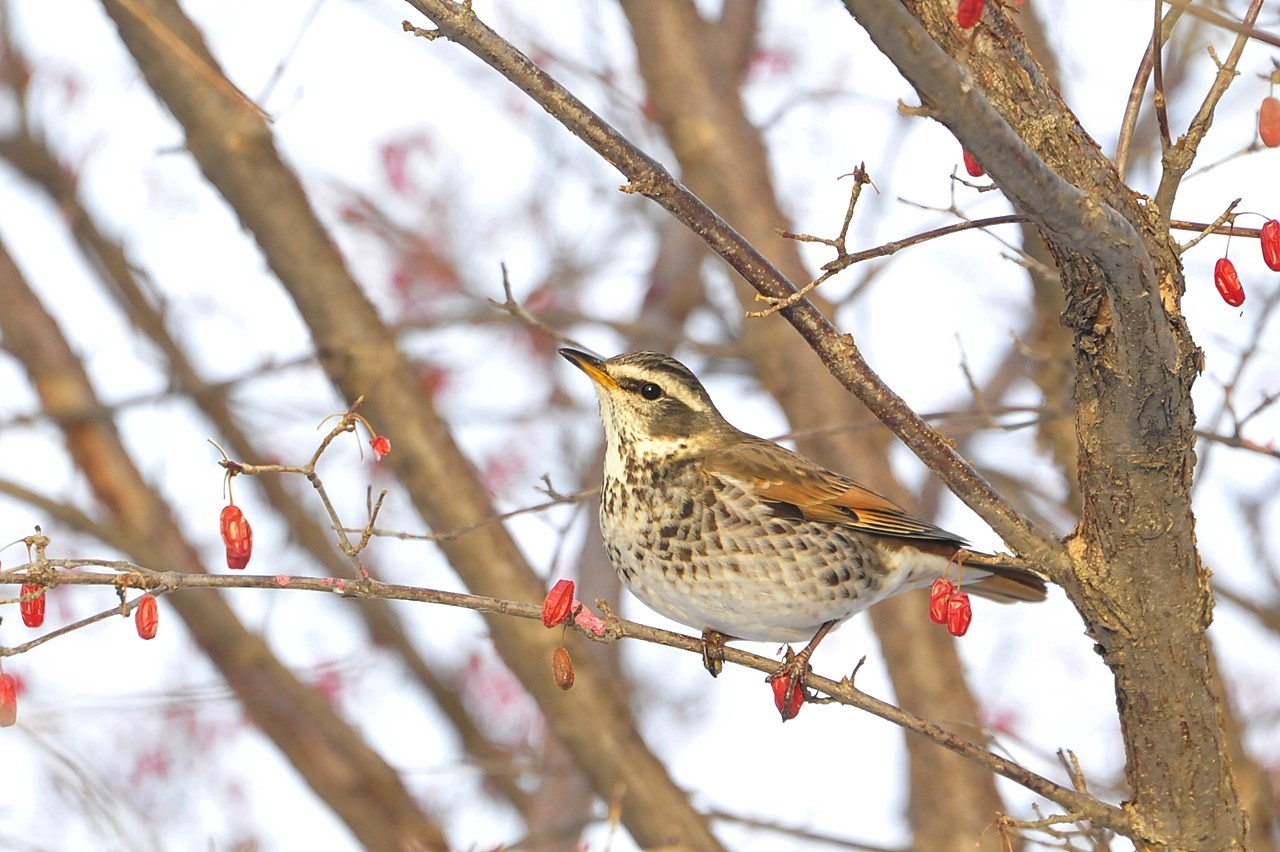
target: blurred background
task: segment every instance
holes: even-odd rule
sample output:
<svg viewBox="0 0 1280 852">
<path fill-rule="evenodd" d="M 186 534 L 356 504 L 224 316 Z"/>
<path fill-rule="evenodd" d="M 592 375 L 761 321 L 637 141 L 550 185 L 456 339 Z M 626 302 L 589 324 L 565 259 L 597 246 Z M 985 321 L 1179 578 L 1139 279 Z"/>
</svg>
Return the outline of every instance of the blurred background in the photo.
<svg viewBox="0 0 1280 852">
<path fill-rule="evenodd" d="M 622 592 L 602 554 L 590 490 L 599 483 L 601 431 L 589 382 L 557 357 L 549 329 L 604 356 L 647 347 L 676 355 L 703 378 L 731 422 L 786 441 L 988 549 L 1001 541 L 845 394 L 779 316 L 746 319 L 752 295 L 721 261 L 646 198 L 619 192 L 620 174 L 459 45 L 402 32 L 401 21 L 430 26 L 408 5 L 390 0 L 0 1 L 0 541 L 29 536 L 36 524 L 51 537 L 50 556 L 128 561 L 156 570 L 225 570 L 218 511 L 227 503 L 213 438 L 233 459 L 303 465 L 319 444 L 318 423 L 349 406 L 354 390 L 371 396 L 366 411 L 394 452 L 377 462 L 365 435 L 339 440 L 320 460 L 319 473 L 347 527 L 367 522 L 368 489 L 390 489 L 379 528 L 445 536 L 500 513 L 552 504 L 443 542 L 378 537 L 361 556 L 378 579 L 530 602 L 559 577 L 580 581 L 579 598 L 617 603 L 619 615 L 672 627 Z M 18 726 L 0 732 L 0 846 L 17 849 L 334 849 L 391 846 L 396 836 L 455 847 L 634 849 L 652 845 L 616 823 L 616 809 L 638 800 L 623 784 L 614 798 L 595 795 L 581 748 L 547 715 L 577 713 L 583 724 L 599 720 L 593 696 L 630 708 L 638 748 L 651 753 L 730 849 L 944 848 L 921 838 L 954 834 L 957 848 L 1002 848 L 994 828 L 999 809 L 1034 820 L 1046 803 L 884 723 L 840 705 L 812 706 L 783 727 L 759 673 L 729 667 L 717 681 L 691 655 L 640 643 L 595 646 L 566 639 L 586 678 L 554 708 L 549 652 L 558 639 L 456 609 L 285 590 L 186 591 L 163 598 L 156 642 L 139 642 L 131 624 L 110 618 L 2 662 L 21 682 Z M 874 183 L 859 198 L 847 239 L 851 251 L 1011 211 L 986 178 L 969 178 L 959 144 L 940 124 L 899 111 L 915 94 L 837 2 L 697 2 L 698 26 L 664 34 L 663 4 L 476 2 L 484 21 L 670 169 L 799 283 L 835 256 L 828 246 L 783 240 L 773 229 L 835 237 L 861 162 Z M 1064 536 L 1076 525 L 1069 336 L 1059 325 L 1052 261 L 1017 223 L 963 232 L 855 265 L 814 295 L 841 332 L 850 332 L 878 374 L 928 417 L 1018 509 Z M 1280 768 L 1279 275 L 1263 266 L 1256 240 L 1211 236 L 1186 253 L 1183 308 L 1206 362 L 1196 389 L 1198 539 L 1218 592 L 1213 638 L 1237 737 L 1249 756 L 1236 770 L 1241 788 L 1269 801 L 1268 779 Z M 817 672 L 846 675 L 863 654 L 858 686 L 971 737 L 1064 784 L 1057 750 L 1077 756 L 1093 793 L 1114 803 L 1124 799 L 1122 750 L 1109 674 L 1059 591 L 1039 606 L 976 605 L 973 629 L 958 642 L 928 623 L 924 597 L 908 596 L 859 616 L 833 635 L 814 657 Z M 1151 3 L 1029 0 L 1011 11 L 1083 126 L 1112 155 L 1151 24 Z M 281 172 L 295 175 L 304 196 L 233 161 L 200 167 L 185 131 L 153 90 L 167 72 L 151 52 L 129 49 L 128 27 L 163 36 L 191 26 L 229 81 L 267 116 Z M 1212 223 L 1237 198 L 1242 228 L 1280 217 L 1280 153 L 1258 143 L 1256 114 L 1280 50 L 1251 43 L 1172 217 Z M 306 480 L 289 476 L 237 479 L 234 498 L 254 526 L 252 573 L 350 577 Z M 1198 108 L 1232 35 L 1188 18 L 1164 54 L 1169 117 L 1176 136 Z M 392 347 L 406 359 L 398 392 L 420 401 L 441 423 L 438 435 L 379 406 L 392 397 L 373 380 L 336 383 L 333 340 Z M 49 596 L 46 632 L 112 607 L 111 589 L 58 587 Z M 1151 194 L 1160 179 L 1150 109 L 1143 109 L 1129 162 L 1128 185 Z M 1229 308 L 1213 289 L 1214 262 L 1235 259 L 1247 300 Z M 401 446 L 438 446 L 441 469 L 399 469 Z M 38 635 L 4 607 L 0 643 L 9 648 Z M 325 264 L 308 241 L 323 233 L 342 263 Z M 359 288 L 342 296 L 323 288 L 343 268 Z M 673 56 L 698 56 L 706 91 Z M 243 196 L 209 179 L 211 168 L 248 188 Z M 370 303 L 382 332 L 342 300 Z M 25 561 L 21 544 L 0 552 L 6 568 Z M 513 586 L 499 572 L 518 563 L 529 579 Z"/>
</svg>

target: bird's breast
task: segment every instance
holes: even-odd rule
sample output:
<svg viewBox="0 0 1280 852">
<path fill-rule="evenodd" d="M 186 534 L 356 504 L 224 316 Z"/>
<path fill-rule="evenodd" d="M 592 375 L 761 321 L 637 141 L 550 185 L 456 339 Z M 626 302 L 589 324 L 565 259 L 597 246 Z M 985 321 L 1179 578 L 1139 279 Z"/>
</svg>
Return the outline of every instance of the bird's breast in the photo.
<svg viewBox="0 0 1280 852">
<path fill-rule="evenodd" d="M 829 620 L 841 620 L 897 589 L 906 566 L 888 565 L 863 533 L 843 527 L 782 514 L 753 493 L 748 484 L 703 474 L 700 464 L 688 463 L 663 468 L 630 469 L 624 477 L 607 477 L 601 495 L 601 530 L 610 559 L 627 587 L 648 606 L 675 620 L 695 628 L 711 628 L 739 638 L 792 641 Z"/>
</svg>

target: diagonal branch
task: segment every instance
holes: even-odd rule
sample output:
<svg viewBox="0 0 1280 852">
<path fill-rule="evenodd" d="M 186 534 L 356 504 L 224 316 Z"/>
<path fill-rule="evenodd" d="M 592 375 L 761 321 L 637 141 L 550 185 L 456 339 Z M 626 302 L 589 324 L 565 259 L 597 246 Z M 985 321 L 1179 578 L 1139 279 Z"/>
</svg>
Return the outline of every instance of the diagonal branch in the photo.
<svg viewBox="0 0 1280 852">
<path fill-rule="evenodd" d="M 662 165 L 639 149 L 494 31 L 482 23 L 468 6 L 441 0 L 407 0 L 436 24 L 438 33 L 462 45 L 524 91 L 571 132 L 618 169 L 630 182 L 625 191 L 642 193 L 667 210 L 697 234 L 764 296 L 785 301 L 797 288 L 753 246 L 679 182 Z M 1041 567 L 1053 578 L 1066 572 L 1065 554 L 1056 539 L 1013 509 L 960 457 L 943 437 L 924 422 L 870 369 L 850 335 L 842 335 L 809 302 L 803 301 L 780 311 L 821 358 L 831 374 L 856 396 L 1017 552 Z M 427 34 L 406 23 L 408 31 Z"/>
</svg>

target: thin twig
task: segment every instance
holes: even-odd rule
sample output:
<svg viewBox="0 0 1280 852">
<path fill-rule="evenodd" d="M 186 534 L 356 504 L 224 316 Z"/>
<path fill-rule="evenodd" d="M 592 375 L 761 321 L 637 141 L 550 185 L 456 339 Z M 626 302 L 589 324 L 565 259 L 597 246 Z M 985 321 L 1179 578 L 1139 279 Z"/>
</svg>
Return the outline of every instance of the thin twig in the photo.
<svg viewBox="0 0 1280 852">
<path fill-rule="evenodd" d="M 1153 51 L 1153 102 L 1159 130 L 1162 151 L 1167 151 L 1171 144 L 1171 140 L 1164 87 L 1162 50 L 1158 48 Z M 1152 44 L 1162 41 L 1163 29 L 1162 12 L 1163 0 L 1153 0 L 1154 23 L 1152 37 Z"/>
<path fill-rule="evenodd" d="M 1211 125 L 1217 105 L 1237 75 L 1237 64 L 1252 33 L 1253 25 L 1263 5 L 1263 0 L 1252 0 L 1244 18 L 1244 24 L 1231 26 L 1238 34 L 1225 60 L 1219 62 L 1211 45 L 1208 50 L 1218 65 L 1218 71 L 1199 109 L 1178 141 L 1167 149 L 1163 158 L 1164 170 L 1153 198 L 1160 215 L 1167 221 L 1173 205 L 1174 198 L 1183 178 L 1193 163 L 1200 144 Z M 1200 15 L 1201 10 L 1182 0 L 1169 0 L 1194 15 Z"/>
<path fill-rule="evenodd" d="M 757 294 L 756 300 L 770 303 L 769 309 L 745 313 L 750 318 L 765 317 L 796 304 L 818 286 L 839 272 L 857 263 L 879 257 L 888 257 L 903 249 L 915 246 L 934 239 L 973 229 L 983 229 L 997 225 L 1029 221 L 1027 217 L 1017 214 L 1007 214 L 978 220 L 970 220 L 938 228 L 858 252 L 847 252 L 842 245 L 837 245 L 834 240 L 782 230 L 777 231 L 782 237 L 802 242 L 810 242 L 837 247 L 837 258 L 824 264 L 822 275 L 785 297 L 779 298 Z M 960 215 L 958 210 L 952 209 L 953 214 Z"/>
<path fill-rule="evenodd" d="M 1225 211 L 1212 223 L 1204 228 L 1197 236 L 1188 242 L 1179 246 L 1178 253 L 1181 254 L 1192 248 L 1212 233 L 1216 233 L 1218 228 L 1233 218 L 1233 211 L 1241 202 L 1242 198 L 1237 198 L 1229 204 Z"/>
<path fill-rule="evenodd" d="M 521 515 L 545 511 L 557 506 L 575 504 L 591 497 L 601 490 L 597 486 L 580 490 L 567 495 L 555 494 L 551 500 L 491 516 L 454 530 L 438 533 L 414 533 L 378 528 L 372 529 L 372 535 L 400 540 L 437 542 L 453 540 L 489 524 L 502 522 Z M 347 528 L 346 532 L 359 533 L 361 529 Z"/>
<path fill-rule="evenodd" d="M 488 300 L 490 305 L 506 312 L 528 327 L 539 331 L 553 339 L 570 346 L 581 347 L 580 343 L 564 335 L 556 329 L 545 323 L 526 310 L 514 297 L 505 262 L 500 264 L 505 299 L 501 302 L 493 299 Z"/>
</svg>

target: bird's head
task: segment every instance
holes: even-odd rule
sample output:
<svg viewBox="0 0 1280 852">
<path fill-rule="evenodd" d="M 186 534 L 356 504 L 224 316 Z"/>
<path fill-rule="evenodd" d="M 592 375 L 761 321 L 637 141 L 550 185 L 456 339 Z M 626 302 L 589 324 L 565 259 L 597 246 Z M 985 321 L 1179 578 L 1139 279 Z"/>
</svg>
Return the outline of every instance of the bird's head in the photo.
<svg viewBox="0 0 1280 852">
<path fill-rule="evenodd" d="M 699 452 L 733 429 L 719 413 L 702 384 L 688 368 L 673 358 L 654 352 L 628 353 L 603 360 L 581 351 L 564 348 L 559 353 L 592 379 L 599 399 L 606 435 L 606 453 L 621 452 L 638 459 L 679 457 Z"/>
</svg>

